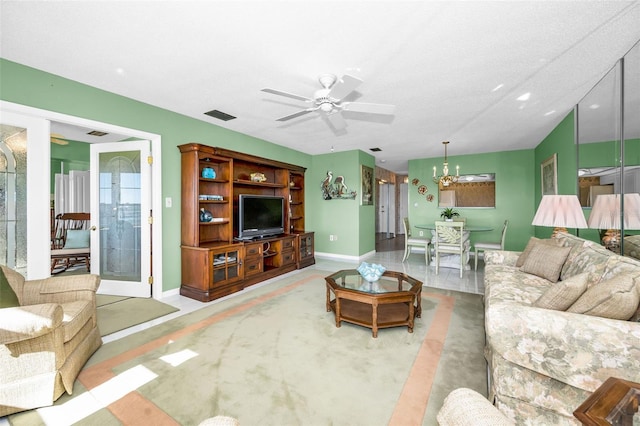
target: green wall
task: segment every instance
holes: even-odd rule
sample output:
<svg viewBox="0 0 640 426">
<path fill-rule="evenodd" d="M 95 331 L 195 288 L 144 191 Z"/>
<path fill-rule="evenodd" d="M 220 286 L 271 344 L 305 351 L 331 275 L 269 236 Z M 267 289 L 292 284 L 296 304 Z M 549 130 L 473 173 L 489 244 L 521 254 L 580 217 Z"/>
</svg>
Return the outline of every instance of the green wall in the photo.
<svg viewBox="0 0 640 426">
<path fill-rule="evenodd" d="M 374 157 L 362 151 L 353 150 L 344 152 L 338 152 L 313 156 L 311 170 L 306 177 L 306 214 L 315 225 L 315 248 L 317 252 L 348 256 L 359 256 L 375 250 L 375 205 L 360 206 L 361 184 L 361 163 L 374 169 L 375 165 Z M 321 192 L 321 182 L 327 177 L 327 171 L 331 171 L 334 177 L 343 176 L 349 189 L 357 192 L 356 199 L 341 199 L 323 200 Z M 330 241 L 329 235 L 336 235 L 338 240 Z"/>
<path fill-rule="evenodd" d="M 467 218 L 467 224 L 492 227 L 494 231 L 471 233 L 472 242 L 481 240 L 488 241 L 499 241 L 504 220 L 509 219 L 509 226 L 505 243 L 505 250 L 522 250 L 534 230 L 531 224 L 536 208 L 532 196 L 535 171 L 533 150 L 521 150 L 471 155 L 449 156 L 449 165 L 459 165 L 462 174 L 496 173 L 496 208 L 456 208 L 462 217 Z M 441 170 L 444 157 L 409 160 L 409 217 L 413 235 L 419 235 L 419 230 L 414 225 L 432 223 L 440 218 L 442 208 L 438 208 L 437 184 L 432 182 L 433 166 Z M 428 187 L 427 194 L 419 195 L 418 188 L 422 183 Z M 429 202 L 426 195 L 434 195 L 433 201 Z M 418 186 L 413 184 L 414 178 L 419 180 Z"/>
<path fill-rule="evenodd" d="M 308 168 L 312 167 L 312 159 L 309 155 L 188 117 L 38 70 L 9 61 L 0 58 L 0 99 L 15 103 L 162 135 L 162 198 L 173 197 L 173 208 L 163 208 L 163 259 L 164 291 L 180 287 L 180 213 L 179 202 L 181 194 L 180 187 L 180 161 L 178 145 L 190 142 L 196 142 L 212 146 L 218 146 L 299 165 Z M 321 231 L 320 224 L 314 222 L 315 215 L 306 220 L 307 229 Z M 308 191 L 307 198 L 313 196 L 313 191 Z"/>
<path fill-rule="evenodd" d="M 306 184 L 306 228 L 316 232 L 316 251 L 347 256 L 359 256 L 375 250 L 375 206 L 361 206 L 359 196 L 354 200 L 322 200 L 320 185 L 328 170 L 344 177 L 350 189 L 360 192 L 360 166 L 364 164 L 374 168 L 375 158 L 361 150 L 312 156 L 169 111 L 12 62 L 0 58 L 0 99 L 20 104 L 162 135 L 162 198 L 173 197 L 174 208 L 164 208 L 162 228 L 164 241 L 163 256 L 164 291 L 177 288 L 180 284 L 180 259 L 180 208 L 180 160 L 177 145 L 194 142 L 231 149 L 307 167 Z M 473 235 L 472 239 L 498 239 L 503 220 L 510 219 L 510 224 L 505 246 L 511 250 L 522 250 L 530 235 L 548 236 L 552 229 L 533 227 L 531 222 L 541 197 L 540 182 L 540 163 L 554 153 L 558 154 L 558 194 L 577 194 L 577 156 L 574 141 L 573 113 L 569 113 L 535 149 L 450 157 L 450 163 L 460 165 L 462 173 L 496 173 L 496 209 L 458 209 L 473 224 L 493 226 L 494 231 Z M 437 201 L 429 202 L 417 193 L 417 187 L 410 183 L 415 178 L 429 186 L 428 194 L 434 194 L 435 185 L 431 181 L 433 165 L 441 169 L 443 157 L 428 159 L 418 159 L 409 161 L 409 216 L 412 224 L 429 223 L 440 217 Z M 338 235 L 337 241 L 329 242 L 329 235 Z"/>
</svg>

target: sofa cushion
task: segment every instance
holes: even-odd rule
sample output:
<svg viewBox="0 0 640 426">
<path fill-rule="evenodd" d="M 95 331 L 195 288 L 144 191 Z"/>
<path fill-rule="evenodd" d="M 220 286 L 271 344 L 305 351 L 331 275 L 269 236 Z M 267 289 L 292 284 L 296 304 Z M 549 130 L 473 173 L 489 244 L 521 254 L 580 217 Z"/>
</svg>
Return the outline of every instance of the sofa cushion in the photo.
<svg viewBox="0 0 640 426">
<path fill-rule="evenodd" d="M 602 275 L 602 282 L 620 274 L 635 276 L 634 277 L 640 276 L 640 262 L 632 258 L 615 255 L 611 255 L 609 260 Z"/>
<path fill-rule="evenodd" d="M 577 313 L 596 316 L 613 319 L 626 320 L 630 319 L 636 312 L 640 300 L 640 296 L 636 290 L 636 278 L 628 275 L 618 275 L 608 280 L 598 283 L 587 290 L 567 311 Z"/>
<path fill-rule="evenodd" d="M 598 245 L 591 242 L 586 242 L 578 250 L 574 245 L 563 267 L 561 274 L 561 279 L 565 280 L 575 275 L 585 272 L 592 272 L 589 284 L 589 287 L 599 282 L 610 259 L 613 253 Z"/>
<path fill-rule="evenodd" d="M 557 282 L 550 287 L 534 302 L 533 306 L 548 309 L 566 311 L 587 289 L 590 274 L 588 272 L 576 275 L 566 280 Z"/>
<path fill-rule="evenodd" d="M 552 282 L 557 282 L 560 276 L 560 273 L 571 248 L 567 247 L 559 247 L 548 244 L 535 244 L 530 251 L 521 268 L 522 271 L 528 273 L 544 278 Z"/>
<path fill-rule="evenodd" d="M 16 307 L 20 306 L 18 298 L 15 292 L 9 283 L 1 267 L 0 269 L 0 308 Z"/>
<path fill-rule="evenodd" d="M 545 244 L 554 246 L 558 246 L 562 245 L 562 241 L 553 238 L 549 239 L 541 239 L 534 237 L 530 237 L 530 238 L 524 250 L 520 255 L 517 260 L 515 266 L 520 268 L 524 263 L 534 246 L 538 244 Z"/>
<path fill-rule="evenodd" d="M 624 255 L 632 257 L 640 260 L 640 235 L 632 235 L 624 237 Z"/>
</svg>

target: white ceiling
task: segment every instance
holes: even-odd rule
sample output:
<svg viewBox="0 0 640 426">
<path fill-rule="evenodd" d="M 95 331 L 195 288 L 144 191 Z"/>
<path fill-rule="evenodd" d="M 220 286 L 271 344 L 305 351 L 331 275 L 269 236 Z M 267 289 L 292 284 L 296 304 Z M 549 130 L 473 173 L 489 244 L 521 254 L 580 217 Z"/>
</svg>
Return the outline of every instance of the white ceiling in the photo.
<svg viewBox="0 0 640 426">
<path fill-rule="evenodd" d="M 442 140 L 450 140 L 449 155 L 534 148 L 640 37 L 640 1 L 441 1 L 208 1 L 90 1 L 1 1 L 1 57 L 313 155 L 355 149 L 382 148 L 375 156 L 377 165 L 396 172 L 407 171 L 407 159 L 443 156 Z M 317 112 L 283 123 L 274 120 L 307 107 L 305 103 L 259 91 L 268 87 L 309 97 L 320 87 L 317 78 L 321 73 L 352 74 L 365 81 L 350 100 L 397 105 L 394 118 L 343 112 L 348 125 L 345 134 L 336 135 Z M 235 116 L 235 120 L 225 122 L 203 115 L 214 108 Z M 517 100 L 529 92 L 528 100 Z"/>
</svg>

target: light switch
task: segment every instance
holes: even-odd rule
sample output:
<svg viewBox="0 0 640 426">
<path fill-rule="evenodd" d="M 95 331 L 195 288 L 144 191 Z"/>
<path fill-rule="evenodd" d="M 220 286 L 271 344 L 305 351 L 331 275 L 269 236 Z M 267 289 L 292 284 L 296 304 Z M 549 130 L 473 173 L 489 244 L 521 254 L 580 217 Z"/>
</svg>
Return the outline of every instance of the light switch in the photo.
<svg viewBox="0 0 640 426">
<path fill-rule="evenodd" d="M 170 197 L 166 197 L 165 200 L 165 207 L 167 208 L 171 208 L 172 206 L 172 198 Z"/>
</svg>

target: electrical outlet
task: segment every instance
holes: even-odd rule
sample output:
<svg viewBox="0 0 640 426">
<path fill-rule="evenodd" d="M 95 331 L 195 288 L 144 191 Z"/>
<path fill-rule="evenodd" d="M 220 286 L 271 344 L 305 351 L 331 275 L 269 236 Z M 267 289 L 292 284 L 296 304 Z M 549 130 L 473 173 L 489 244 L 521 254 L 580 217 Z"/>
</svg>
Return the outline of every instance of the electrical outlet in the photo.
<svg viewBox="0 0 640 426">
<path fill-rule="evenodd" d="M 330 241 L 334 241 L 334 236 L 332 235 L 330 235 L 329 238 Z"/>
<path fill-rule="evenodd" d="M 337 241 L 338 240 L 338 236 L 336 235 L 334 235 L 334 241 Z"/>
<path fill-rule="evenodd" d="M 424 231 L 420 230 L 419 232 L 419 236 L 421 237 L 424 236 Z"/>
</svg>

